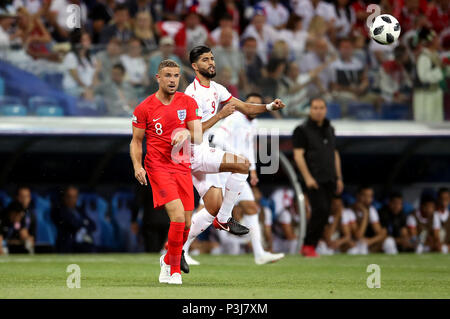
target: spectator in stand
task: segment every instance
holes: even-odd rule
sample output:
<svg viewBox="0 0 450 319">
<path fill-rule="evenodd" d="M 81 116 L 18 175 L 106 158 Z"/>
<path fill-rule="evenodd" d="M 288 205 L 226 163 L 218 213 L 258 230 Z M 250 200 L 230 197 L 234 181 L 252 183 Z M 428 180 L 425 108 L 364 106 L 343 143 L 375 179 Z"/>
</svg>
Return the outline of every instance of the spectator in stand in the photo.
<svg viewBox="0 0 450 319">
<path fill-rule="evenodd" d="M 174 54 L 175 50 L 175 43 L 173 39 L 169 36 L 165 36 L 160 39 L 159 44 L 159 50 L 153 52 L 150 57 L 149 64 L 149 70 L 148 75 L 149 79 L 156 82 L 155 76 L 158 72 L 158 67 L 161 61 L 168 59 L 174 60 L 177 64 L 181 66 L 181 72 L 186 71 L 182 67 L 181 61 L 180 61 L 179 57 Z"/>
<path fill-rule="evenodd" d="M 22 45 L 28 54 L 35 59 L 46 59 L 58 62 L 58 56 L 54 54 L 49 50 L 49 46 L 52 41 L 51 36 L 42 22 L 39 16 L 32 15 L 23 7 L 18 8 L 18 18 L 17 22 L 20 33 L 19 37 L 21 38 Z"/>
<path fill-rule="evenodd" d="M 365 0 L 357 0 L 352 2 L 351 6 L 355 13 L 356 19 L 353 29 L 357 32 L 361 34 L 366 38 L 368 37 L 367 19 L 371 13 L 371 12 L 367 10 L 367 5 L 373 2 Z"/>
<path fill-rule="evenodd" d="M 356 22 L 356 16 L 354 10 L 351 5 L 349 0 L 338 0 L 334 2 L 334 7 L 336 18 L 335 26 L 336 30 L 336 36 L 337 40 L 341 38 L 349 37 L 354 25 Z"/>
<path fill-rule="evenodd" d="M 394 16 L 396 16 L 401 26 L 402 32 L 406 32 L 414 28 L 414 21 L 415 17 L 426 14 L 428 10 L 427 7 L 427 0 L 404 0 L 402 1 L 396 1 L 394 8 Z"/>
<path fill-rule="evenodd" d="M 438 33 L 442 32 L 446 28 L 449 26 L 450 20 L 450 2 L 447 0 L 436 0 L 428 4 L 427 16 L 432 25 L 432 28 Z"/>
<path fill-rule="evenodd" d="M 8 253 L 34 253 L 34 237 L 30 235 L 29 231 L 26 225 L 25 216 L 25 210 L 19 202 L 13 200 L 6 208 L 0 217 L 0 235 L 6 243 Z"/>
<path fill-rule="evenodd" d="M 330 65 L 333 71 L 332 90 L 333 99 L 340 104 L 343 116 L 344 117 L 348 116 L 348 104 L 351 102 L 366 102 L 375 104 L 379 111 L 380 105 L 380 100 L 378 95 L 369 92 L 368 70 L 358 59 L 353 56 L 354 49 L 352 40 L 348 38 L 344 38 L 339 41 L 339 58 Z"/>
<path fill-rule="evenodd" d="M 305 55 L 302 59 L 300 63 L 301 73 L 307 73 L 325 64 L 326 66 L 318 76 L 318 80 L 308 86 L 308 93 L 310 98 L 313 98 L 317 96 L 322 96 L 325 100 L 329 100 L 328 92 L 330 91 L 330 86 L 334 76 L 333 70 L 330 66 L 330 62 L 332 62 L 336 57 L 330 55 L 328 48 L 329 48 L 327 40 L 323 37 L 321 38 L 317 38 L 313 40 L 312 50 Z"/>
<path fill-rule="evenodd" d="M 441 232 L 440 237 L 441 245 L 441 251 L 444 253 L 448 253 L 450 246 L 450 215 L 449 210 L 450 206 L 450 189 L 445 187 L 438 189 L 437 208 L 437 213 L 440 218 L 441 226 Z"/>
<path fill-rule="evenodd" d="M 129 82 L 125 81 L 125 67 L 119 63 L 113 66 L 111 70 L 111 74 L 106 81 L 103 82 L 95 88 L 94 92 L 97 97 L 104 100 L 106 104 L 107 112 L 107 116 L 130 116 L 138 102 L 138 98 L 134 89 Z"/>
<path fill-rule="evenodd" d="M 157 19 L 161 19 L 163 17 L 160 17 L 161 11 L 161 1 L 143 0 L 126 0 L 122 2 L 126 2 L 126 6 L 128 7 L 130 16 L 134 19 L 138 13 L 141 12 L 146 12 L 151 15 L 151 18 L 153 22 Z"/>
<path fill-rule="evenodd" d="M 444 74 L 442 61 L 438 53 L 439 45 L 440 47 L 439 39 L 434 30 L 427 28 L 422 28 L 418 34 L 419 40 L 423 46 L 420 54 L 417 60 L 416 67 L 416 75 L 413 99 L 414 118 L 416 121 L 437 122 L 443 121 L 444 117 L 443 100 L 443 91 L 441 85 L 445 78 Z"/>
<path fill-rule="evenodd" d="M 7 10 L 0 9 L 0 51 L 4 50 L 9 49 L 11 37 L 10 32 L 15 21 L 15 15 L 6 11 Z"/>
<path fill-rule="evenodd" d="M 300 68 L 296 62 L 291 62 L 287 64 L 286 71 L 278 87 L 278 91 L 277 95 L 282 99 L 286 106 L 286 107 L 282 109 L 282 115 L 289 117 L 306 117 L 309 111 L 308 107 L 310 101 L 308 93 L 308 84 L 318 81 L 318 75 L 328 64 L 324 64 L 306 73 L 300 73 Z"/>
<path fill-rule="evenodd" d="M 23 226 L 27 229 L 28 233 L 31 237 L 36 238 L 36 217 L 32 207 L 32 197 L 30 188 L 26 186 L 19 186 L 16 190 L 14 195 L 14 200 L 21 204 L 24 210 L 25 214 L 23 220 Z"/>
<path fill-rule="evenodd" d="M 248 81 L 249 89 L 252 91 L 258 91 L 258 83 L 262 77 L 262 70 L 264 66 L 262 59 L 259 56 L 257 52 L 257 40 L 252 37 L 248 37 L 243 39 L 242 50 L 244 57 L 244 66 L 246 77 Z"/>
<path fill-rule="evenodd" d="M 244 38 L 251 37 L 257 40 L 257 53 L 264 64 L 268 62 L 269 49 L 272 44 L 276 41 L 278 37 L 278 33 L 275 28 L 266 23 L 266 16 L 263 10 L 259 9 L 260 10 L 256 10 L 251 22 L 247 27 L 244 32 L 242 36 Z"/>
<path fill-rule="evenodd" d="M 136 14 L 134 25 L 134 36 L 140 40 L 142 45 L 144 49 L 144 53 L 150 52 L 157 48 L 155 36 L 153 30 L 153 21 L 151 16 L 148 11 L 141 11 Z"/>
<path fill-rule="evenodd" d="M 225 67 L 229 69 L 231 77 L 229 83 L 234 86 L 243 87 L 246 82 L 245 75 L 243 60 L 244 59 L 242 53 L 238 50 L 233 48 L 233 30 L 230 28 L 224 28 L 221 32 L 220 40 L 219 45 L 215 47 L 214 52 L 214 58 L 216 63 L 217 73 L 220 74 Z"/>
<path fill-rule="evenodd" d="M 381 225 L 386 229 L 388 238 L 392 238 L 394 240 L 395 244 L 391 242 L 393 248 L 392 253 L 396 253 L 397 251 L 404 252 L 409 252 L 414 251 L 414 247 L 411 242 L 408 231 L 406 220 L 407 219 L 406 214 L 403 209 L 403 197 L 401 193 L 397 192 L 394 192 L 389 195 L 389 197 L 387 205 L 383 206 L 379 213 Z"/>
<path fill-rule="evenodd" d="M 128 8 L 122 4 L 117 4 L 114 9 L 114 18 L 110 21 L 108 25 L 103 28 L 100 35 L 100 43 L 104 44 L 108 43 L 111 38 L 117 38 L 122 44 L 126 44 L 130 40 L 133 35 L 133 30 L 132 32 L 130 21 Z"/>
<path fill-rule="evenodd" d="M 436 211 L 435 198 L 431 193 L 424 192 L 421 196 L 420 201 L 420 205 L 418 209 L 407 217 L 407 225 L 409 230 L 409 234 L 416 253 L 420 254 L 424 252 L 435 251 L 440 251 L 440 240 L 439 236 L 441 225 L 440 219 L 438 214 Z"/>
<path fill-rule="evenodd" d="M 279 0 L 266 0 L 257 4 L 264 9 L 267 19 L 267 23 L 276 29 L 280 30 L 285 28 L 289 18 L 289 12 L 285 6 L 281 4 Z"/>
<path fill-rule="evenodd" d="M 12 2 L 12 6 L 17 10 L 21 7 L 24 7 L 30 14 L 34 15 L 39 16 L 50 7 L 52 1 L 50 0 L 34 0 L 30 1 L 24 0 L 8 0 L 10 1 L 8 2 Z"/>
<path fill-rule="evenodd" d="M 233 29 L 240 33 L 241 32 L 240 25 L 242 13 L 243 9 L 241 1 L 229 0 L 219 0 L 213 6 L 211 14 L 212 18 L 213 18 L 211 22 L 212 29 L 215 28 L 223 15 L 227 14 L 231 15 L 233 21 L 232 26 Z"/>
<path fill-rule="evenodd" d="M 277 98 L 277 94 L 282 77 L 285 71 L 287 62 L 283 59 L 271 58 L 268 63 L 266 69 L 267 75 L 262 78 L 259 82 L 259 88 L 263 96 L 265 101 L 273 100 L 273 99 Z M 271 112 L 271 115 L 277 118 L 281 118 L 281 114 L 277 111 L 275 112 Z"/>
<path fill-rule="evenodd" d="M 400 45 L 394 49 L 394 60 L 384 62 L 379 71 L 380 84 L 381 94 L 384 102 L 393 103 L 411 103 L 411 98 L 413 82 L 407 68 L 411 63 L 406 47 L 402 45 Z"/>
<path fill-rule="evenodd" d="M 231 28 L 233 31 L 233 36 L 232 45 L 234 49 L 238 50 L 239 48 L 239 35 L 237 31 L 233 29 L 233 19 L 231 15 L 227 13 L 225 13 L 220 19 L 218 27 L 214 29 L 211 33 L 211 37 L 217 45 L 220 41 L 221 34 L 223 29 L 226 29 Z"/>
<path fill-rule="evenodd" d="M 336 18 L 336 14 L 333 5 L 325 1 L 317 0 L 294 0 L 292 6 L 296 14 L 302 17 L 305 29 L 308 29 L 313 17 L 318 16 L 322 17 L 324 20 L 325 26 L 327 30 L 332 30 L 335 26 Z"/>
<path fill-rule="evenodd" d="M 52 210 L 51 215 L 57 229 L 56 248 L 59 253 L 80 253 L 93 252 L 94 248 L 93 241 L 93 233 L 96 228 L 94 221 L 88 217 L 83 208 L 77 206 L 78 196 L 78 189 L 74 186 L 69 186 L 63 191 L 62 201 Z"/>
<path fill-rule="evenodd" d="M 308 37 L 308 33 L 303 28 L 302 18 L 294 14 L 292 14 L 289 18 L 285 29 L 279 31 L 278 38 L 285 41 L 289 45 L 291 50 L 295 57 L 295 59 L 300 60 L 305 51 Z"/>
<path fill-rule="evenodd" d="M 89 13 L 89 18 L 92 22 L 92 31 L 93 43 L 100 43 L 100 35 L 104 27 L 108 25 L 108 24 L 114 16 L 114 11 L 116 4 L 116 0 L 97 0 L 95 5 Z"/>
<path fill-rule="evenodd" d="M 208 29 L 201 23 L 200 15 L 195 11 L 195 7 L 192 7 L 185 17 L 183 27 L 179 29 L 174 38 L 176 44 L 177 54 L 183 59 L 187 59 L 187 54 L 196 46 L 200 45 L 213 46 L 214 43 L 212 39 L 210 38 Z"/>
<path fill-rule="evenodd" d="M 73 31 L 73 25 L 72 27 L 66 22 L 71 19 L 72 11 L 68 10 L 69 5 L 75 5 L 79 6 L 80 10 L 80 27 L 85 25 L 87 21 L 87 7 L 84 3 L 79 0 L 52 0 L 49 10 L 43 12 L 45 20 L 49 23 L 53 31 L 51 32 L 52 38 L 58 42 L 64 42 L 70 39 L 71 32 Z"/>
<path fill-rule="evenodd" d="M 391 254 L 395 253 L 395 241 L 391 238 L 387 238 L 387 231 L 380 223 L 379 215 L 375 207 L 372 205 L 374 197 L 374 192 L 371 186 L 361 186 L 358 190 L 356 200 L 352 208 L 354 215 L 354 219 L 357 225 L 353 236 L 357 242 L 357 249 L 359 254 L 368 254 L 369 252 L 379 252 L 383 251 L 386 253 Z"/>
<path fill-rule="evenodd" d="M 335 193 L 339 195 L 342 193 L 344 186 L 342 179 L 341 164 L 339 153 L 336 148 L 336 139 L 334 130 L 326 116 L 327 110 L 325 101 L 321 98 L 317 98 L 312 100 L 308 119 L 301 125 L 297 126 L 293 133 L 293 142 L 294 160 L 306 186 L 306 191 L 311 207 L 311 218 L 307 226 L 307 231 L 303 248 L 301 253 L 307 257 L 318 257 L 315 249 L 327 223 L 330 212 L 331 201 Z"/>
<path fill-rule="evenodd" d="M 91 42 L 90 35 L 85 31 L 74 31 L 71 36 L 72 37 L 71 44 L 71 50 L 64 58 L 62 66 L 65 72 L 63 79 L 63 87 L 67 93 L 77 97 L 89 97 L 93 86 L 95 86 L 98 80 L 97 77 L 100 70 L 98 65 L 94 56 L 91 55 Z"/>
<path fill-rule="evenodd" d="M 120 60 L 125 68 L 126 72 L 126 81 L 129 82 L 134 89 L 137 96 L 142 97 L 145 95 L 145 88 L 149 83 L 147 75 L 148 74 L 146 61 L 142 55 L 142 48 L 140 40 L 136 38 L 129 39 L 127 46 L 127 53 L 121 55 Z"/>
<path fill-rule="evenodd" d="M 222 67 L 220 72 L 218 72 L 217 82 L 222 85 L 229 91 L 231 95 L 238 98 L 240 95 L 238 86 L 232 83 L 233 73 L 231 67 L 227 66 L 226 67 Z"/>
<path fill-rule="evenodd" d="M 99 74 L 99 79 L 102 81 L 109 81 L 110 79 L 112 67 L 116 64 L 120 62 L 121 50 L 122 50 L 120 41 L 116 38 L 111 38 L 108 43 L 105 50 L 101 51 L 96 54 L 96 59 L 100 69 Z"/>
</svg>

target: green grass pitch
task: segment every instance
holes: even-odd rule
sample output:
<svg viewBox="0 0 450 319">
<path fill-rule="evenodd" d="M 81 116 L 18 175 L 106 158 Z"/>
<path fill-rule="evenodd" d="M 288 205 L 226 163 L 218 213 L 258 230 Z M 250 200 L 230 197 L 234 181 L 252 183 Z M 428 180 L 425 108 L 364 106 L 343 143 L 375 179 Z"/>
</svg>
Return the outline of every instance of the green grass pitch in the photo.
<svg viewBox="0 0 450 319">
<path fill-rule="evenodd" d="M 102 254 L 100 255 L 34 255 L 0 256 L 0 298 L 205 298 L 350 298 L 450 298 L 450 255 L 431 254 L 419 255 L 412 254 L 393 256 L 378 254 L 367 256 L 349 256 L 345 255 L 323 256 L 317 259 L 306 259 L 299 256 L 288 256 L 277 263 L 259 266 L 254 264 L 252 255 L 230 256 L 215 256 L 203 255 L 196 257 L 202 264 L 198 266 L 191 266 L 191 273 L 183 275 L 183 285 L 175 287 L 158 283 L 159 267 L 159 254 Z M 65 271 L 69 264 L 78 264 L 81 269 L 81 289 L 67 289 L 66 281 L 69 274 Z M 369 289 L 366 284 L 368 275 L 367 266 L 371 264 L 378 264 L 381 269 L 381 287 Z"/>
</svg>

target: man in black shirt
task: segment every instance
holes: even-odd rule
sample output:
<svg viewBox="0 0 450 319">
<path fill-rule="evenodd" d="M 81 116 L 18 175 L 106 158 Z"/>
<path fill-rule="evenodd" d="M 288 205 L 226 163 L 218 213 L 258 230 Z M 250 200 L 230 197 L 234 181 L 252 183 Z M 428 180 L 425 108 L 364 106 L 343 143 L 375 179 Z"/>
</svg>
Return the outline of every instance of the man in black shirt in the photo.
<svg viewBox="0 0 450 319">
<path fill-rule="evenodd" d="M 403 197 L 401 193 L 397 192 L 394 192 L 389 195 L 389 199 L 387 204 L 379 211 L 381 225 L 387 230 L 387 235 L 395 240 L 395 243 L 399 251 L 414 251 L 414 246 L 410 243 L 407 226 L 406 219 L 406 215 L 403 209 Z"/>
<path fill-rule="evenodd" d="M 312 211 L 302 252 L 303 255 L 309 257 L 318 257 L 315 247 L 322 235 L 329 216 L 331 201 L 334 194 L 340 194 L 344 187 L 342 179 L 340 160 L 339 154 L 336 148 L 336 139 L 334 130 L 326 116 L 327 109 L 324 99 L 316 98 L 311 101 L 309 118 L 294 130 L 293 137 L 294 158 L 305 184 Z"/>
<path fill-rule="evenodd" d="M 0 217 L 0 235 L 6 243 L 9 253 L 34 253 L 34 238 L 29 233 L 25 221 L 25 208 L 17 201 L 12 201 L 7 207 Z M 0 253 L 4 252 L 2 249 Z M 2 245 L 1 241 L 0 245 Z"/>
</svg>

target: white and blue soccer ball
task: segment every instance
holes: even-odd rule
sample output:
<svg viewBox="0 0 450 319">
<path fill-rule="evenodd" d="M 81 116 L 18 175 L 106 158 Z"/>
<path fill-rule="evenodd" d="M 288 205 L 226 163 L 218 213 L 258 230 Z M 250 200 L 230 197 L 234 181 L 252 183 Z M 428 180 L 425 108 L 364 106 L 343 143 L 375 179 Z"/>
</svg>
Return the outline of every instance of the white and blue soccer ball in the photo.
<svg viewBox="0 0 450 319">
<path fill-rule="evenodd" d="M 394 16 L 387 14 L 383 14 L 376 17 L 373 22 L 372 26 L 370 28 L 370 35 L 374 41 L 380 44 L 384 45 L 388 45 L 394 43 L 399 38 L 401 31 L 401 27 L 398 21 Z"/>
</svg>

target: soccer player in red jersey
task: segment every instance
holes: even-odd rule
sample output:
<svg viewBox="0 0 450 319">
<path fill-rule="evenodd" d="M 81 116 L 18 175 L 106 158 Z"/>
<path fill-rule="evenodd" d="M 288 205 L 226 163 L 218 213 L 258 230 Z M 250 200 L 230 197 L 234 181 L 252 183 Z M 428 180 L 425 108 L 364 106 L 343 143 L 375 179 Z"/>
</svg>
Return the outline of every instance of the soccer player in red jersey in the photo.
<svg viewBox="0 0 450 319">
<path fill-rule="evenodd" d="M 159 84 L 159 90 L 147 98 L 137 106 L 134 112 L 132 124 L 133 135 L 130 147 L 130 153 L 134 168 L 136 179 L 143 185 L 147 185 L 146 174 L 152 187 L 154 207 L 164 206 L 171 220 L 168 236 L 168 252 L 160 258 L 161 273 L 159 279 L 160 283 L 182 284 L 180 265 L 183 244 L 187 239 L 194 203 L 194 198 L 189 149 L 190 151 L 190 142 L 199 145 L 202 141 L 202 129 L 197 104 L 194 99 L 180 92 L 175 92 L 178 88 L 180 76 L 180 68 L 177 63 L 171 60 L 165 60 L 160 63 L 156 77 Z M 144 168 L 142 164 L 142 143 L 145 135 L 147 146 Z"/>
</svg>

